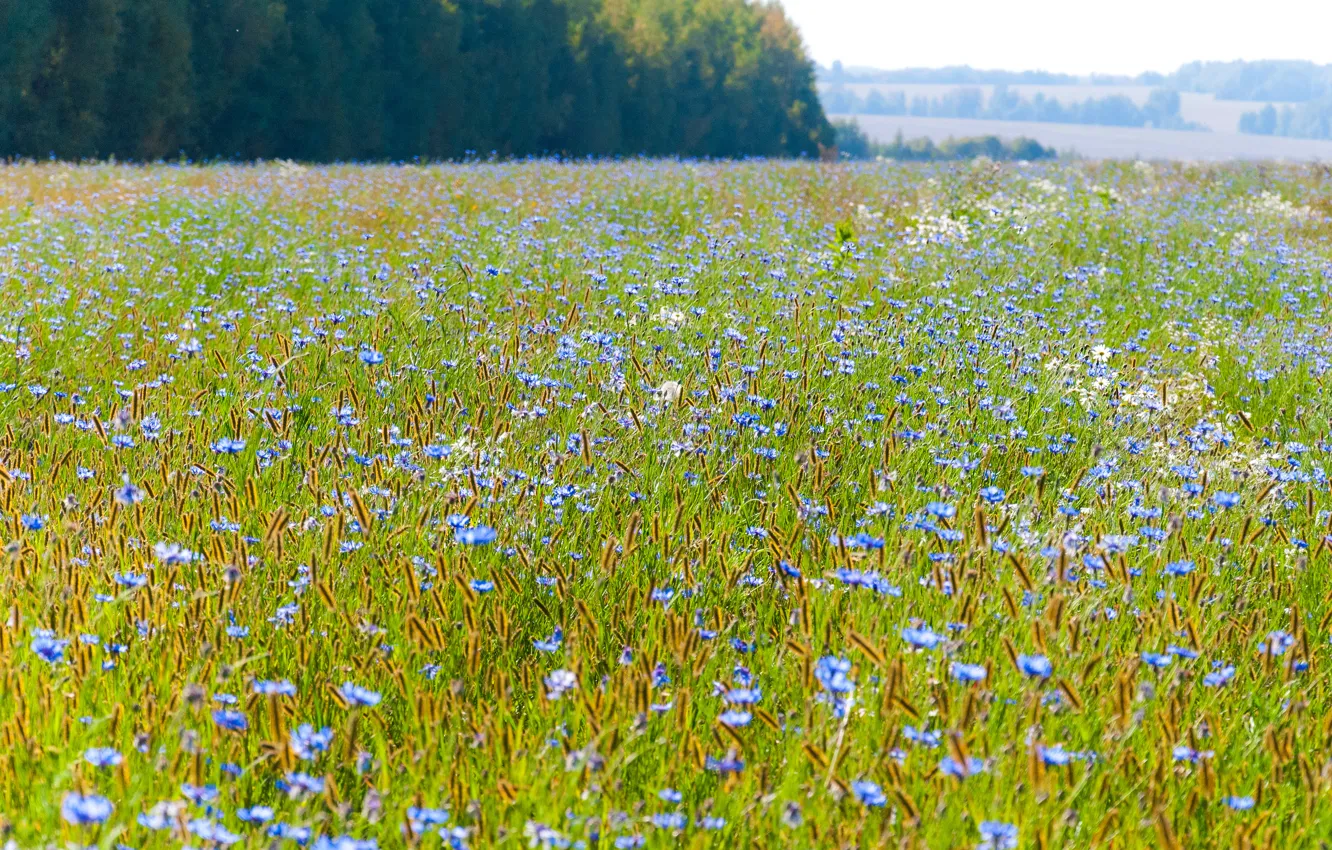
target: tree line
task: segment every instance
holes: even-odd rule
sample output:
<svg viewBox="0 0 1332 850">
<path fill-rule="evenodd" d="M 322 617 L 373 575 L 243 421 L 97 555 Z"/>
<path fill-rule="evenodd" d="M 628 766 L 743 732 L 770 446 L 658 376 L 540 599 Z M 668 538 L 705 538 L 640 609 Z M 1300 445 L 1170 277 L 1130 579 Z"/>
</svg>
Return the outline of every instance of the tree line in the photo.
<svg viewBox="0 0 1332 850">
<path fill-rule="evenodd" d="M 927 162 L 973 159 L 983 156 L 995 161 L 1033 161 L 1057 158 L 1057 150 L 1042 145 L 1034 139 L 1021 137 L 1006 140 L 994 135 L 957 138 L 950 137 L 939 143 L 925 137 L 907 140 L 899 130 L 890 144 L 872 141 L 854 119 L 840 119 L 834 122 L 835 136 L 839 155 L 846 159 L 857 160 L 881 158 L 902 161 Z"/>
<path fill-rule="evenodd" d="M 1246 133 L 1326 140 L 1332 138 L 1332 95 L 1319 99 L 1293 104 L 1283 104 L 1279 110 L 1271 103 L 1266 104 L 1262 109 L 1243 113 L 1239 122 L 1240 131 Z"/>
<path fill-rule="evenodd" d="M 815 155 L 834 138 L 816 92 L 814 72 L 798 32 L 776 4 L 728 0 L 0 0 L 0 156 L 151 160 L 163 158 L 288 158 L 311 161 L 447 158 L 492 154 L 770 156 Z"/>
<path fill-rule="evenodd" d="M 833 85 L 822 92 L 825 110 L 834 114 L 907 115 L 926 117 L 982 119 L 1012 121 L 1025 121 L 1205 131 L 1206 127 L 1182 118 L 1179 92 L 1166 89 L 1154 89 L 1143 104 L 1135 103 L 1131 98 L 1119 94 L 1092 98 L 1066 103 L 1038 92 L 1029 99 L 1004 85 L 996 85 L 987 99 L 980 87 L 962 87 L 931 98 L 919 94 L 908 99 L 904 92 L 872 89 L 863 97 L 845 86 Z"/>
</svg>

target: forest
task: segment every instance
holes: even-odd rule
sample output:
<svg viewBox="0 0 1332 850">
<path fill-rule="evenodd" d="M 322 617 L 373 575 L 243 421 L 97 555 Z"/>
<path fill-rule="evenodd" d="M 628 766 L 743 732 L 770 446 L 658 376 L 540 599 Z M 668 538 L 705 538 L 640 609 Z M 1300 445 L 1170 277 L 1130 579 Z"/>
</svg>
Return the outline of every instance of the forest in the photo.
<svg viewBox="0 0 1332 850">
<path fill-rule="evenodd" d="M 287 158 L 305 161 L 397 161 L 491 156 L 677 155 L 711 157 L 815 155 L 834 138 L 815 89 L 815 72 L 796 30 L 777 5 L 731 0 L 10 0 L 0 2 L 0 156 L 67 159 L 192 160 Z"/>
</svg>

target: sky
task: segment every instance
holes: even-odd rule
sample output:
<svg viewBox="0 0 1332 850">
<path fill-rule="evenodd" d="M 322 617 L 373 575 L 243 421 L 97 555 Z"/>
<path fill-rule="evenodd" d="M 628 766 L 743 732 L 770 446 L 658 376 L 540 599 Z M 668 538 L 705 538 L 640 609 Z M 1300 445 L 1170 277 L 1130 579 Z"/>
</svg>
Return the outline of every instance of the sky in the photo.
<svg viewBox="0 0 1332 850">
<path fill-rule="evenodd" d="M 802 33 L 812 58 L 825 66 L 838 59 L 846 65 L 882 68 L 931 67 L 968 64 L 979 69 L 1045 70 L 1072 74 L 1166 72 L 1192 60 L 1303 59 L 1332 64 L 1332 0 L 1099 0 L 912 0 L 779 0 Z"/>
</svg>

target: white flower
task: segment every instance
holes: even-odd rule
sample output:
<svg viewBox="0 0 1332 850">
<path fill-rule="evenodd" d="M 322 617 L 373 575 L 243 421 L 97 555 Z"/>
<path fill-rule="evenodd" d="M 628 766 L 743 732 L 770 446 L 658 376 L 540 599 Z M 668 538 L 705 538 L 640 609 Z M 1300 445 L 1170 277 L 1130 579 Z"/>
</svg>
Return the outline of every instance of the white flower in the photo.
<svg viewBox="0 0 1332 850">
<path fill-rule="evenodd" d="M 545 679 L 545 683 L 549 689 L 547 698 L 553 700 L 559 699 L 568 691 L 577 687 L 577 678 L 573 672 L 559 668 L 547 675 Z"/>
<path fill-rule="evenodd" d="M 674 405 L 679 399 L 682 392 L 682 385 L 674 380 L 667 380 L 658 388 L 653 392 L 661 402 L 667 406 Z"/>
</svg>

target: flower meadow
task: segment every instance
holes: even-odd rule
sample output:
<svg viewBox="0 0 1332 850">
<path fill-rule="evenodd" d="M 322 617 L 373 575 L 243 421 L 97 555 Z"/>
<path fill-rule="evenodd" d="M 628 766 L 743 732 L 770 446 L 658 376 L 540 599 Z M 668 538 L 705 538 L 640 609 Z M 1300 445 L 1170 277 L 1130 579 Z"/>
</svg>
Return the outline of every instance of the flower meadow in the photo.
<svg viewBox="0 0 1332 850">
<path fill-rule="evenodd" d="M 903 165 L 638 160 L 381 167 L 16 165 L 0 168 L 0 494 L 7 516 L 0 600 L 0 830 L 9 847 L 214 848 L 536 847 L 1285 848 L 1332 842 L 1332 623 L 1328 373 L 1332 368 L 1332 174 L 1320 167 L 1122 163 Z"/>
</svg>

